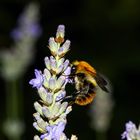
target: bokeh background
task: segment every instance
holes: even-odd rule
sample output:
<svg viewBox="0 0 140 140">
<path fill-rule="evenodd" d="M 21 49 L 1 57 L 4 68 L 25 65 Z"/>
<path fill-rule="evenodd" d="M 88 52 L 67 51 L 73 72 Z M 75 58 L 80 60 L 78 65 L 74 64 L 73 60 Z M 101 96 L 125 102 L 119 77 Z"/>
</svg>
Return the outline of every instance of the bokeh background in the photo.
<svg viewBox="0 0 140 140">
<path fill-rule="evenodd" d="M 121 139 L 121 135 L 125 128 L 125 123 L 130 120 L 138 125 L 140 122 L 140 80 L 140 1 L 138 0 L 71 0 L 46 0 L 34 1 L 26 0 L 22 1 L 14 0 L 0 0 L 0 51 L 7 49 L 10 51 L 14 42 L 10 35 L 11 31 L 18 25 L 17 21 L 24 8 L 31 2 L 37 2 L 40 7 L 39 11 L 40 17 L 39 23 L 43 32 L 34 45 L 35 57 L 27 67 L 23 68 L 25 71 L 21 77 L 17 79 L 17 89 L 20 91 L 19 96 L 21 97 L 19 101 L 22 105 L 22 112 L 20 116 L 24 122 L 25 130 L 20 140 L 28 140 L 33 139 L 33 136 L 38 133 L 32 126 L 33 119 L 32 115 L 34 111 L 33 105 L 34 101 L 39 100 L 35 89 L 32 89 L 28 83 L 34 76 L 34 69 L 37 68 L 43 70 L 44 68 L 44 57 L 51 55 L 47 47 L 49 37 L 55 36 L 56 31 L 58 24 L 64 24 L 66 28 L 66 39 L 71 39 L 71 51 L 65 56 L 71 61 L 75 60 L 75 59 L 88 61 L 92 65 L 101 73 L 102 73 L 111 81 L 112 89 L 112 97 L 114 101 L 114 107 L 112 111 L 112 118 L 109 126 L 106 132 L 106 140 L 117 140 Z M 80 140 L 103 140 L 104 138 L 100 137 L 100 139 L 97 137 L 97 133 L 102 136 L 102 132 L 97 132 L 90 127 L 91 117 L 91 113 L 89 116 L 90 105 L 83 107 L 81 107 L 74 105 L 73 110 L 68 116 L 68 123 L 65 131 L 68 138 L 72 134 L 76 134 Z M 0 140 L 10 140 L 4 132 L 3 134 L 3 124 L 6 118 L 6 100 L 12 96 L 11 94 L 7 95 L 7 88 L 10 93 L 11 83 L 6 81 L 1 75 L 0 80 L 0 122 L 1 126 L 0 131 Z M 8 101 L 10 107 L 11 102 L 10 98 Z M 0 69 L 2 69 L 2 65 L 0 65 Z"/>
</svg>

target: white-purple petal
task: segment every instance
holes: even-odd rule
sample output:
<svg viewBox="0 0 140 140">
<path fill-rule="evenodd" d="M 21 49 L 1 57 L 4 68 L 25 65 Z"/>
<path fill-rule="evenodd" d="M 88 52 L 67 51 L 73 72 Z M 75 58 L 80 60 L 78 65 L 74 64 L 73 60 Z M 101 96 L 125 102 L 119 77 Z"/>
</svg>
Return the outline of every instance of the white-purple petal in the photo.
<svg viewBox="0 0 140 140">
<path fill-rule="evenodd" d="M 58 47 L 58 45 L 55 41 L 53 37 L 52 36 L 49 40 L 49 48 L 51 52 L 54 56 L 57 55 Z"/>
<path fill-rule="evenodd" d="M 51 136 L 48 135 L 48 133 L 44 133 L 46 134 L 43 134 L 40 136 L 41 140 L 43 140 L 45 137 L 47 140 L 51 140 Z"/>
<path fill-rule="evenodd" d="M 63 63 L 64 67 L 63 69 L 65 70 L 68 66 L 69 64 L 69 60 L 65 60 L 64 65 Z"/>
<path fill-rule="evenodd" d="M 56 71 L 58 71 L 55 73 L 60 74 L 58 73 L 62 72 L 63 68 L 63 65 L 60 65 L 57 69 Z"/>
<path fill-rule="evenodd" d="M 41 115 L 43 116 L 42 110 L 42 106 L 37 102 L 35 102 L 34 105 L 35 110 Z"/>
<path fill-rule="evenodd" d="M 56 73 L 57 67 L 57 65 L 56 61 L 52 55 L 50 58 L 50 60 L 51 70 Z"/>
<path fill-rule="evenodd" d="M 70 41 L 68 40 L 67 40 L 66 41 L 62 46 L 64 50 L 64 54 L 65 53 L 69 50 L 70 45 Z"/>
<path fill-rule="evenodd" d="M 68 102 L 63 102 L 61 105 L 59 112 L 61 114 L 65 111 L 68 105 Z"/>
<path fill-rule="evenodd" d="M 48 108 L 44 106 L 43 108 L 42 106 L 42 111 L 44 115 L 46 118 L 50 118 L 51 117 L 51 113 L 49 109 Z"/>
<path fill-rule="evenodd" d="M 57 80 L 57 85 L 56 83 L 57 89 L 63 88 L 62 87 L 65 82 L 66 78 L 66 77 L 67 76 L 60 76 Z"/>
<path fill-rule="evenodd" d="M 44 75 L 47 80 L 49 80 L 51 78 L 51 74 L 49 70 L 45 68 L 44 71 Z"/>
<path fill-rule="evenodd" d="M 48 57 L 45 57 L 44 62 L 45 60 L 45 65 L 48 70 L 50 70 L 51 66 L 50 65 L 50 61 Z"/>
<path fill-rule="evenodd" d="M 41 140 L 38 135 L 35 135 L 34 138 L 34 140 Z"/>
<path fill-rule="evenodd" d="M 45 132 L 43 129 L 38 126 L 37 122 L 34 122 L 33 125 L 34 128 L 40 132 L 43 133 Z"/>
<path fill-rule="evenodd" d="M 68 68 L 64 71 L 64 75 L 67 75 L 65 76 L 70 75 L 71 71 L 71 67 L 66 67 Z"/>
<path fill-rule="evenodd" d="M 63 54 L 64 48 L 62 47 L 61 46 L 58 50 L 58 55 L 61 56 Z"/>
<path fill-rule="evenodd" d="M 45 133 L 46 129 L 47 123 L 41 118 L 37 120 L 37 123 L 39 127 L 43 130 L 44 130 Z"/>
<path fill-rule="evenodd" d="M 33 114 L 34 118 L 37 120 L 41 118 L 39 113 L 37 112 Z"/>
<path fill-rule="evenodd" d="M 49 93 L 48 91 L 46 98 L 46 102 L 47 104 L 51 104 L 53 101 L 53 97 L 52 93 Z"/>
<path fill-rule="evenodd" d="M 45 87 L 41 87 L 38 89 L 38 93 L 40 97 L 42 100 L 43 101 L 47 104 L 49 104 L 46 99 L 47 99 L 48 93 L 47 89 L 43 88 Z"/>
<path fill-rule="evenodd" d="M 60 102 L 56 102 L 52 108 L 51 112 L 52 114 L 52 116 L 50 117 L 54 118 L 58 116 L 59 115 L 59 111 L 61 106 Z"/>
<path fill-rule="evenodd" d="M 52 90 L 54 90 L 56 85 L 56 79 L 52 77 L 51 77 L 49 81 L 49 88 Z"/>
<path fill-rule="evenodd" d="M 64 38 L 65 28 L 65 26 L 63 25 L 59 25 L 57 29 L 56 37 L 60 37 Z"/>
</svg>

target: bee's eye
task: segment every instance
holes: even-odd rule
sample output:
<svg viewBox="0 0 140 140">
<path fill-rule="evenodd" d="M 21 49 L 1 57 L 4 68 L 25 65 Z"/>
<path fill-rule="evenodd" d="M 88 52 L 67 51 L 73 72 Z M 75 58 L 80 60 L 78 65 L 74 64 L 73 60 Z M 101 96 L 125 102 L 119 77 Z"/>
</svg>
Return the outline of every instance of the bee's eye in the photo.
<svg viewBox="0 0 140 140">
<path fill-rule="evenodd" d="M 76 71 L 76 67 L 74 66 L 72 66 L 71 71 L 71 72 L 73 75 Z"/>
</svg>

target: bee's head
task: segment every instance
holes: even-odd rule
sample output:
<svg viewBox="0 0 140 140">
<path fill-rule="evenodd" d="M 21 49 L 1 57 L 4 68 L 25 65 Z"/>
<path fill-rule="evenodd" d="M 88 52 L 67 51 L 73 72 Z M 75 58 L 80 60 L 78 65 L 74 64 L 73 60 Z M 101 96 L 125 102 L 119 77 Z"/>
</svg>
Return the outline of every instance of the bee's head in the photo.
<svg viewBox="0 0 140 140">
<path fill-rule="evenodd" d="M 77 60 L 75 61 L 73 61 L 72 64 L 74 66 L 78 66 L 80 62 Z"/>
<path fill-rule="evenodd" d="M 71 70 L 71 75 L 75 74 L 76 72 L 76 66 L 74 65 L 72 65 Z"/>
<path fill-rule="evenodd" d="M 71 74 L 75 74 L 77 69 L 78 64 L 79 66 L 79 61 L 75 60 L 77 61 L 73 61 L 71 65 Z"/>
</svg>

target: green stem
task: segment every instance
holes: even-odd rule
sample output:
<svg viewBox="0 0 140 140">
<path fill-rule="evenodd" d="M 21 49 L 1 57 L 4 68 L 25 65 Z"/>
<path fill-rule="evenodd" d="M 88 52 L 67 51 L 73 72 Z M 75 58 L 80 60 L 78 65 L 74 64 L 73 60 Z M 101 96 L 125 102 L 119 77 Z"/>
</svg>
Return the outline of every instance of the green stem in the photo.
<svg viewBox="0 0 140 140">
<path fill-rule="evenodd" d="M 105 132 L 97 132 L 96 130 L 96 140 L 107 140 L 107 136 Z"/>
<path fill-rule="evenodd" d="M 7 80 L 6 87 L 7 92 L 6 95 L 6 112 L 7 118 L 14 118 L 12 119 L 18 118 L 19 114 L 18 98 L 17 86 L 16 81 L 12 81 L 8 82 Z"/>
<path fill-rule="evenodd" d="M 18 80 L 15 80 L 11 81 L 6 81 L 6 120 L 4 121 L 8 122 L 7 121 L 11 122 L 11 124 L 8 125 L 12 125 L 12 121 L 15 123 L 19 123 L 19 121 L 22 121 L 21 117 L 22 113 L 21 112 L 23 111 L 21 107 L 22 107 L 22 102 L 21 104 L 22 98 L 22 96 L 20 92 L 19 93 L 20 89 L 17 87 L 19 87 L 18 84 L 19 84 Z M 11 129 L 9 132 L 6 132 L 5 133 L 9 139 L 10 140 L 20 140 L 21 134 L 22 133 L 18 133 L 18 129 L 16 133 L 12 133 Z M 20 124 L 16 124 L 18 125 Z M 5 130 L 7 131 L 7 129 Z"/>
<path fill-rule="evenodd" d="M 24 99 L 23 94 L 22 90 L 23 92 L 22 88 L 23 88 L 21 85 L 21 81 L 23 81 L 23 79 L 19 78 L 21 79 L 17 80 L 17 84 L 19 85 L 17 89 L 18 93 L 18 106 L 19 106 L 18 110 L 19 114 L 18 114 L 21 120 L 22 118 L 23 120 L 23 114 L 24 116 L 23 111 L 23 101 L 24 100 L 23 97 Z"/>
</svg>

